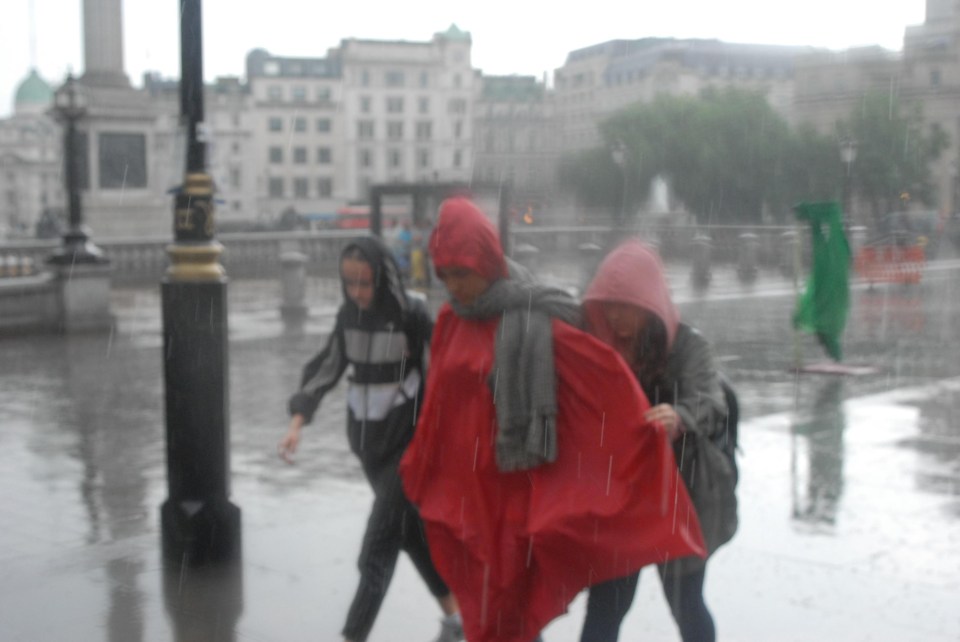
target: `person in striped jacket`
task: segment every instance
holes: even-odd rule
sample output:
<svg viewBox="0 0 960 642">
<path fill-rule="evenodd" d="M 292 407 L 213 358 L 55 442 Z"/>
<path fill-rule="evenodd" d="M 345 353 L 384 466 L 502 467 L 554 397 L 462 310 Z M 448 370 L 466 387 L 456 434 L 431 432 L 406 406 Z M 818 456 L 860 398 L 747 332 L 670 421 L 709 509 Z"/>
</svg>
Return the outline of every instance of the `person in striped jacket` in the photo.
<svg viewBox="0 0 960 642">
<path fill-rule="evenodd" d="M 438 642 L 456 642 L 464 638 L 456 600 L 432 564 L 420 516 L 404 495 L 398 472 L 399 461 L 414 434 L 425 378 L 425 354 L 430 341 L 433 324 L 424 302 L 405 291 L 401 275 L 391 251 L 375 237 L 363 237 L 348 244 L 341 253 L 340 272 L 345 299 L 337 314 L 335 326 L 323 350 L 305 365 L 299 389 L 289 398 L 290 419 L 289 429 L 279 445 L 280 456 L 289 460 L 299 445 L 303 426 L 311 421 L 325 394 L 337 384 L 349 366 L 352 370 L 347 393 L 347 433 L 351 450 L 357 456 L 375 495 L 358 562 L 360 580 L 342 632 L 345 642 L 363 642 L 368 637 L 391 580 L 400 550 L 405 550 L 444 612 Z"/>
</svg>

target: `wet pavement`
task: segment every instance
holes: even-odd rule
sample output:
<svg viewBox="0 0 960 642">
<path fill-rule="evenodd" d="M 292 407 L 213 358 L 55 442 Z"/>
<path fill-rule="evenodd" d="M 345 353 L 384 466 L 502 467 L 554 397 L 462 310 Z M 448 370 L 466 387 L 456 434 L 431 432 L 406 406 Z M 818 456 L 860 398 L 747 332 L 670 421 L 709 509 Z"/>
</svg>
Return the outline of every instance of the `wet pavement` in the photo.
<svg viewBox="0 0 960 642">
<path fill-rule="evenodd" d="M 339 289 L 332 279 L 312 279 L 307 293 L 312 314 L 302 334 L 286 332 L 279 316 L 279 284 L 240 280 L 229 285 L 232 500 L 243 512 L 243 557 L 239 567 L 206 573 L 164 567 L 159 550 L 159 507 L 166 495 L 159 288 L 116 289 L 112 297 L 117 329 L 102 336 L 0 338 L 0 521 L 0 640 L 214 641 L 336 641 L 356 580 L 355 561 L 371 495 L 345 442 L 343 388 L 336 389 L 325 402 L 292 467 L 279 460 L 275 447 L 286 426 L 285 403 L 304 361 L 321 346 L 339 301 Z M 826 360 L 812 337 L 796 338 L 788 323 L 794 300 L 793 284 L 775 272 L 765 272 L 749 287 L 737 282 L 731 268 L 719 269 L 705 292 L 691 289 L 686 265 L 669 265 L 670 277 L 683 317 L 703 330 L 739 391 L 741 403 L 741 526 L 736 538 L 710 560 L 705 591 L 722 640 L 960 640 L 960 399 L 960 262 L 950 256 L 929 265 L 920 286 L 856 284 L 845 343 L 848 363 L 872 367 L 875 373 L 854 377 L 795 373 L 795 366 Z M 372 642 L 418 642 L 435 636 L 439 611 L 404 557 L 372 635 Z M 647 570 L 620 639 L 678 640 L 653 572 Z M 582 595 L 544 634 L 546 642 L 576 641 L 584 607 Z M 557 284 L 574 287 L 581 277 L 575 265 L 547 265 L 541 272 Z"/>
</svg>

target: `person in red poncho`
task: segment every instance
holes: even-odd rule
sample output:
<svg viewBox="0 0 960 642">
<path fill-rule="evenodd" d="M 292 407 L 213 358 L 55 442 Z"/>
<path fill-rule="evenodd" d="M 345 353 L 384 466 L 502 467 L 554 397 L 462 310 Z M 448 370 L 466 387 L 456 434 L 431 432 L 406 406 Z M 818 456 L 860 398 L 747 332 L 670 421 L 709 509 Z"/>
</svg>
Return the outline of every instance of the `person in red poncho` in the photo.
<svg viewBox="0 0 960 642">
<path fill-rule="evenodd" d="M 505 258 L 494 225 L 465 197 L 443 201 L 429 246 L 437 276 L 443 281 L 452 299 L 441 308 L 432 339 L 427 389 L 415 436 L 400 464 L 406 494 L 420 510 L 433 560 L 460 604 L 467 641 L 530 642 L 584 587 L 637 571 L 645 565 L 705 552 L 698 522 L 685 488 L 679 481 L 670 442 L 664 429 L 641 419 L 649 404 L 622 359 L 610 347 L 572 326 L 580 319 L 575 302 L 566 293 L 536 284 Z"/>
<path fill-rule="evenodd" d="M 708 343 L 695 329 L 681 322 L 671 297 L 660 259 L 654 251 L 637 239 L 629 239 L 618 246 L 602 261 L 584 296 L 583 306 L 587 330 L 617 350 L 630 367 L 653 406 L 646 411 L 645 418 L 662 426 L 673 442 L 680 473 L 695 505 L 709 553 L 731 538 L 737 526 L 734 467 L 716 444 L 723 436 L 727 411 L 721 380 Z M 659 565 L 664 592 L 684 642 L 714 642 L 715 625 L 703 599 L 705 560 L 695 556 Z M 617 642 L 621 622 L 633 600 L 639 575 L 635 573 L 591 587 L 581 642 Z"/>
</svg>

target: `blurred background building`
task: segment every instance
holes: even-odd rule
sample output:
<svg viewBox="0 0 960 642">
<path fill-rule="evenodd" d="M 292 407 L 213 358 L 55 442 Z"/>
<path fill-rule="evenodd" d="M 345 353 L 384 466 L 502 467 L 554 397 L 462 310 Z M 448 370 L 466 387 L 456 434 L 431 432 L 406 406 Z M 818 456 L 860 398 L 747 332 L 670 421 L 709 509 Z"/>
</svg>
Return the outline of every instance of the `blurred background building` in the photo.
<svg viewBox="0 0 960 642">
<path fill-rule="evenodd" d="M 870 89 L 896 90 L 902 100 L 922 102 L 927 121 L 943 127 L 952 142 L 934 168 L 941 211 L 956 211 L 960 181 L 960 10 L 954 1 L 927 0 L 926 22 L 905 28 L 903 51 L 861 48 L 838 52 L 795 47 L 656 38 L 610 41 L 572 51 L 550 79 L 527 76 L 487 76 L 471 65 L 472 35 L 454 25 L 424 41 L 345 39 L 319 57 L 283 57 L 258 48 L 247 54 L 245 78 L 222 77 L 207 86 L 205 130 L 218 197 L 218 224 L 224 229 L 266 227 L 306 220 L 326 221 L 343 205 L 365 201 L 371 184 L 400 181 L 511 180 L 516 200 L 531 211 L 550 213 L 557 186 L 556 167 L 561 155 L 598 145 L 598 123 L 618 110 L 661 94 L 694 95 L 706 87 L 740 87 L 762 91 L 771 105 L 793 124 L 808 123 L 827 133 Z M 170 233 L 170 193 L 184 176 L 177 81 L 145 73 L 140 87 L 132 87 L 123 70 L 121 0 L 84 2 L 84 69 L 80 79 L 88 113 L 79 123 L 86 220 L 98 237 L 165 235 Z M 50 112 L 57 81 L 28 70 L 16 94 L 13 116 L 0 121 L 0 236 L 33 236 L 61 217 L 64 206 L 59 127 Z"/>
</svg>

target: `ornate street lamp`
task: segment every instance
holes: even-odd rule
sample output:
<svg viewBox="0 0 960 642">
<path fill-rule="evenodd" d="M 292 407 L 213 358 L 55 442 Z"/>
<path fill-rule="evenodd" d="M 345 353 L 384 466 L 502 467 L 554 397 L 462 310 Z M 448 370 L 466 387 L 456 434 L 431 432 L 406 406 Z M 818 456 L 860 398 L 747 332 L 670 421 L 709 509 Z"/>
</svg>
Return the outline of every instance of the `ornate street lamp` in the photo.
<svg viewBox="0 0 960 642">
<path fill-rule="evenodd" d="M 63 148 L 65 187 L 68 203 L 69 227 L 63 238 L 63 244 L 48 259 L 48 263 L 59 265 L 70 265 L 80 263 L 108 263 L 102 252 L 90 239 L 88 228 L 84 225 L 79 180 L 79 153 L 77 122 L 87 114 L 87 96 L 82 87 L 70 72 L 62 86 L 55 92 L 53 114 L 64 126 L 64 141 Z"/>
</svg>

